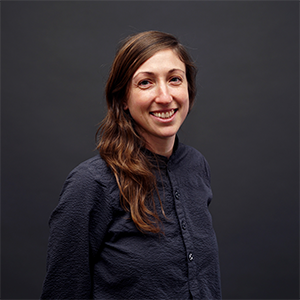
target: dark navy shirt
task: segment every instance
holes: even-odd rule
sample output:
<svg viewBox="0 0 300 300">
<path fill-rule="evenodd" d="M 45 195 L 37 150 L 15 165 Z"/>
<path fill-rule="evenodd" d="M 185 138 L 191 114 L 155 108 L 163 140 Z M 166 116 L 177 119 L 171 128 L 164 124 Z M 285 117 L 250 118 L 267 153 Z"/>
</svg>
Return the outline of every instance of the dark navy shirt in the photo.
<svg viewBox="0 0 300 300">
<path fill-rule="evenodd" d="M 64 185 L 59 202 L 50 219 L 50 234 L 48 250 L 47 271 L 41 298 L 46 299 L 215 299 L 221 299 L 220 275 L 217 243 L 208 206 L 212 198 L 209 167 L 204 157 L 195 149 L 177 142 L 170 159 L 157 155 L 159 168 L 155 170 L 157 177 L 157 184 L 166 217 L 162 215 L 157 197 L 154 199 L 163 225 L 164 234 L 141 233 L 131 219 L 129 212 L 124 211 L 120 204 L 118 187 L 114 176 L 104 160 L 98 155 L 82 163 L 70 173 Z M 147 151 L 150 158 L 154 159 L 154 155 Z"/>
</svg>

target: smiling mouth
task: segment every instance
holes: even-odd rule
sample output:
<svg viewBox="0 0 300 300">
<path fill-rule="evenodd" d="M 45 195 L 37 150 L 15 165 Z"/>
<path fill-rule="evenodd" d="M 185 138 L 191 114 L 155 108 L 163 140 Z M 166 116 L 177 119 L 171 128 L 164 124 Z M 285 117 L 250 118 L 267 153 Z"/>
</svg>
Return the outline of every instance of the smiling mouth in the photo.
<svg viewBox="0 0 300 300">
<path fill-rule="evenodd" d="M 172 109 L 172 110 L 165 112 L 151 112 L 149 113 L 156 117 L 162 118 L 163 119 L 167 119 L 172 117 L 178 109 Z"/>
</svg>

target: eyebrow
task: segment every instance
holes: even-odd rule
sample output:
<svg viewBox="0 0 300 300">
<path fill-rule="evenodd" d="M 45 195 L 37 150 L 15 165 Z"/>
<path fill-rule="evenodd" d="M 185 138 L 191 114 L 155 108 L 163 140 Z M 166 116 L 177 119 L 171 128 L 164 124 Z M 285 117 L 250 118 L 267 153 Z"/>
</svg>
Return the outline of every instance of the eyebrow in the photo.
<svg viewBox="0 0 300 300">
<path fill-rule="evenodd" d="M 152 75 L 156 75 L 154 74 L 156 73 L 147 71 L 143 71 L 138 73 L 133 77 L 133 79 L 137 77 L 137 76 L 141 74 Z M 183 73 L 184 74 L 186 73 L 181 69 L 175 68 L 170 70 L 169 69 L 168 74 L 172 73 L 176 71 L 179 71 Z"/>
</svg>

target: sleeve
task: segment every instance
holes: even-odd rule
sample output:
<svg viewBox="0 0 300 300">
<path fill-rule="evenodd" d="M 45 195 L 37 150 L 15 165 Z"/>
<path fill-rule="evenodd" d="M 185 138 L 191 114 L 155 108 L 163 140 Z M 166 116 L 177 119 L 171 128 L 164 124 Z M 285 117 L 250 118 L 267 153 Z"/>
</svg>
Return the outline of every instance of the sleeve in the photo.
<svg viewBox="0 0 300 300">
<path fill-rule="evenodd" d="M 109 212 L 109 208 L 106 204 L 103 188 L 93 177 L 88 169 L 77 168 L 70 173 L 63 187 L 58 205 L 53 212 L 49 220 L 50 233 L 47 256 L 47 271 L 42 293 L 41 299 L 88 299 L 92 298 L 92 261 L 90 247 L 91 222 L 90 217 L 93 214 L 94 202 L 100 203 L 99 218 L 102 222 L 96 230 L 99 235 L 99 239 L 104 239 L 106 228 L 108 224 L 107 220 Z"/>
<path fill-rule="evenodd" d="M 203 157 L 204 163 L 204 173 L 207 181 L 210 186 L 211 183 L 211 174 L 210 167 L 206 159 L 204 158 L 206 157 Z"/>
<path fill-rule="evenodd" d="M 212 195 L 213 197 L 211 186 L 211 174 L 210 167 L 205 157 L 203 155 L 203 175 L 204 181 L 209 190 L 208 195 L 207 206 L 209 206 L 212 200 Z"/>
</svg>

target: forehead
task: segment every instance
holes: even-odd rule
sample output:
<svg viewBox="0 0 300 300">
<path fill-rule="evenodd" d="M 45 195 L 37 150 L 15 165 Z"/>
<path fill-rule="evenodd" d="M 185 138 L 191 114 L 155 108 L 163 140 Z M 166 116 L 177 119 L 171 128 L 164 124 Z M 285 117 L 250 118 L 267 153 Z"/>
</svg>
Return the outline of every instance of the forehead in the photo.
<svg viewBox="0 0 300 300">
<path fill-rule="evenodd" d="M 170 49 L 165 49 L 157 52 L 147 60 L 137 69 L 136 73 L 141 72 L 146 72 L 158 70 L 164 70 L 166 69 L 168 71 L 172 69 L 179 69 L 185 72 L 185 65 L 180 59 L 178 55 L 174 50 Z"/>
</svg>

